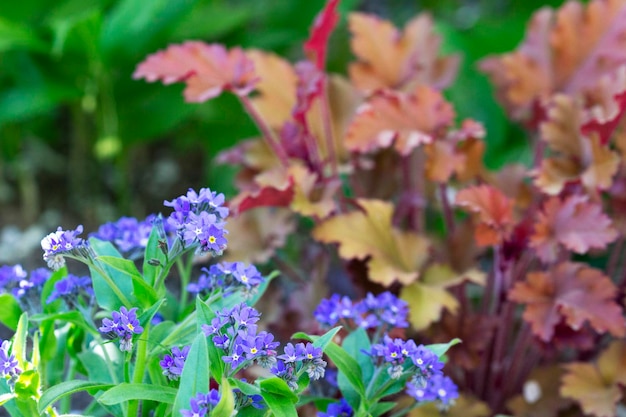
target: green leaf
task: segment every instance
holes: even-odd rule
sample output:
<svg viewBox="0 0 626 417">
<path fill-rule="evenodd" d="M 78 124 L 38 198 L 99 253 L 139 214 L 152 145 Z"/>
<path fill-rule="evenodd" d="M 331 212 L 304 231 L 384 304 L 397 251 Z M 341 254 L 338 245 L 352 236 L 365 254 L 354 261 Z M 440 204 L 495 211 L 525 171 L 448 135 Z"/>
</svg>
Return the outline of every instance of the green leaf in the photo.
<svg viewBox="0 0 626 417">
<path fill-rule="evenodd" d="M 323 352 L 332 340 L 337 333 L 341 330 L 342 326 L 338 326 L 328 331 L 323 335 L 316 339 L 313 343 L 314 347 L 321 348 Z"/>
<path fill-rule="evenodd" d="M 133 283 L 128 274 L 122 273 L 118 270 L 102 263 L 103 270 L 107 275 L 109 279 L 107 279 L 98 271 L 94 268 L 90 266 L 90 271 L 94 290 L 98 304 L 102 307 L 109 310 L 117 310 L 124 305 L 130 309 L 135 303 L 136 300 L 130 296 L 134 290 Z M 89 242 L 97 257 L 111 257 L 124 258 L 111 243 L 92 238 L 90 238 Z M 121 297 L 125 297 L 128 301 L 129 305 L 125 305 Z"/>
<path fill-rule="evenodd" d="M 150 323 L 154 316 L 159 310 L 165 301 L 164 298 L 157 301 L 139 316 L 138 320 L 143 327 L 147 326 Z"/>
<path fill-rule="evenodd" d="M 297 417 L 297 412 L 295 404 L 298 400 L 298 396 L 292 392 L 285 381 L 277 377 L 273 377 L 261 381 L 259 385 L 261 389 L 261 395 L 272 412 L 275 417 Z"/>
<path fill-rule="evenodd" d="M 180 380 L 180 387 L 174 403 L 172 415 L 180 415 L 180 410 L 188 408 L 191 398 L 199 392 L 208 393 L 210 376 L 209 371 L 209 361 L 206 338 L 203 333 L 196 335 L 191 347 L 184 365 Z"/>
<path fill-rule="evenodd" d="M 91 391 L 105 390 L 109 389 L 113 385 L 100 382 L 87 381 L 81 380 L 71 380 L 53 386 L 44 392 L 39 400 L 38 408 L 41 415 L 45 409 L 53 404 L 60 399 L 66 396 L 74 393 L 88 390 Z"/>
<path fill-rule="evenodd" d="M 25 312 L 20 316 L 14 337 L 11 353 L 15 355 L 18 365 L 20 369 L 25 369 L 26 357 L 26 352 L 27 336 L 29 319 L 28 318 L 28 313 Z"/>
<path fill-rule="evenodd" d="M 435 354 L 441 359 L 449 349 L 451 347 L 457 344 L 462 343 L 461 339 L 457 338 L 456 338 L 449 341 L 451 342 L 437 344 L 425 345 L 425 347 Z"/>
<path fill-rule="evenodd" d="M 374 371 L 374 365 L 371 357 L 362 352 L 371 352 L 371 345 L 369 337 L 364 328 L 359 327 L 344 338 L 342 342 L 342 348 L 350 355 L 357 360 L 363 373 L 363 380 L 368 381 L 372 378 Z"/>
<path fill-rule="evenodd" d="M 223 376 L 225 365 L 221 358 L 223 354 L 222 350 L 216 347 L 212 340 L 209 338 L 208 345 L 209 363 L 211 375 L 217 380 L 221 380 Z M 197 334 L 203 334 L 202 329 L 202 325 L 206 324 L 210 324 L 211 320 L 215 317 L 215 313 L 197 296 L 196 302 L 197 324 Z"/>
<path fill-rule="evenodd" d="M 0 309 L 0 322 L 12 330 L 16 330 L 22 312 L 21 308 L 18 303 L 15 299 L 11 294 L 0 294 L 0 306 L 3 306 Z"/>
<path fill-rule="evenodd" d="M 131 279 L 133 288 L 133 293 L 135 297 L 139 302 L 141 306 L 145 308 L 154 304 L 158 298 L 156 292 L 144 279 L 138 270 L 134 262 L 127 259 L 114 256 L 99 256 L 97 260 L 109 267 L 109 270 L 114 270 L 126 276 Z"/>
<path fill-rule="evenodd" d="M 123 383 L 114 386 L 105 392 L 98 398 L 98 402 L 107 405 L 112 405 L 131 400 L 144 400 L 160 402 L 170 404 L 174 403 L 177 393 L 177 389 L 170 387 L 157 385 L 134 383 Z"/>
<path fill-rule="evenodd" d="M 62 305 L 62 300 L 58 299 L 52 302 L 53 303 L 48 303 L 47 300 L 50 296 L 54 290 L 57 282 L 67 277 L 68 271 L 65 266 L 57 271 L 55 271 L 45 283 L 42 289 L 41 296 L 41 301 L 42 311 L 46 313 L 53 313 L 58 311 Z"/>
<path fill-rule="evenodd" d="M 378 402 L 371 408 L 370 413 L 371 413 L 373 417 L 376 417 L 381 416 L 394 408 L 397 404 L 398 403 L 392 402 Z"/>
<path fill-rule="evenodd" d="M 58 320 L 64 322 L 70 322 L 75 324 L 89 333 L 94 334 L 98 333 L 94 327 L 89 323 L 85 320 L 85 316 L 78 311 L 74 310 L 65 312 L 49 314 L 36 314 L 29 319 L 34 322 L 42 322 L 53 321 Z"/>
<path fill-rule="evenodd" d="M 11 49 L 24 49 L 45 52 L 49 50 L 49 46 L 44 42 L 35 36 L 33 34 L 32 28 L 26 27 L 13 22 L 2 17 L 0 17 L 0 52 L 4 52 Z"/>
<path fill-rule="evenodd" d="M 0 406 L 2 406 L 9 401 L 16 397 L 16 394 L 14 393 L 3 393 L 5 394 L 0 394 Z"/>
<path fill-rule="evenodd" d="M 19 398 L 26 400 L 30 398 L 38 395 L 40 384 L 39 375 L 36 370 L 28 370 L 20 374 L 15 384 L 15 392 Z"/>
<path fill-rule="evenodd" d="M 229 378 L 229 383 L 239 389 L 243 393 L 247 395 L 260 395 L 260 389 L 258 386 L 250 384 L 239 379 L 235 378 Z"/>
<path fill-rule="evenodd" d="M 232 388 L 227 378 L 223 378 L 220 387 L 220 393 L 221 397 L 218 403 L 214 409 L 211 414 L 215 416 L 221 416 L 228 417 L 232 415 L 235 407 L 235 402 Z"/>
<path fill-rule="evenodd" d="M 160 240 L 164 239 L 165 233 L 163 227 L 163 220 L 160 214 L 154 219 L 153 224 L 144 254 L 143 268 L 143 278 L 150 286 L 154 286 L 156 278 L 166 264 L 167 262 L 167 257 L 160 247 Z M 161 264 L 157 266 L 151 264 L 152 261 L 157 261 Z"/>
</svg>

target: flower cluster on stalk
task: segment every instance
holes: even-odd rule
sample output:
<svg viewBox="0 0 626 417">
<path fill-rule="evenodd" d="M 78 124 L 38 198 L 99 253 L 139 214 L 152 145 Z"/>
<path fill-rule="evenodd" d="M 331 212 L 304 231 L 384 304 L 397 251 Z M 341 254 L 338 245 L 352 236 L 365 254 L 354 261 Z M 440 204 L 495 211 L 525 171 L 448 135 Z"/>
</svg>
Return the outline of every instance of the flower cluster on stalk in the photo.
<svg viewBox="0 0 626 417">
<path fill-rule="evenodd" d="M 181 349 L 177 347 L 173 347 L 170 354 L 166 354 L 163 358 L 159 363 L 163 371 L 162 373 L 170 380 L 178 380 L 181 376 L 185 361 L 186 361 L 190 348 L 190 346 L 185 346 Z"/>
<path fill-rule="evenodd" d="M 132 308 L 129 310 L 124 307 L 121 307 L 119 312 L 115 311 L 112 312 L 112 319 L 104 318 L 99 331 L 107 335 L 112 339 L 119 338 L 121 351 L 131 351 L 132 347 L 132 339 L 135 334 L 139 334 L 143 332 L 143 328 L 140 324 L 137 318 L 136 313 L 137 308 Z"/>
<path fill-rule="evenodd" d="M 275 342 L 272 334 L 265 331 L 257 332 L 257 323 L 260 317 L 260 312 L 242 302 L 232 308 L 223 308 L 211 322 L 202 326 L 202 330 L 207 337 L 211 336 L 214 344 L 224 352 L 222 359 L 227 364 L 227 371 L 231 376 L 241 369 L 248 367 L 255 363 L 265 368 L 270 368 L 276 364 L 276 352 L 279 342 Z"/>
<path fill-rule="evenodd" d="M 327 408 L 326 412 L 318 412 L 317 417 L 352 417 L 354 414 L 352 407 L 348 404 L 346 400 L 342 398 L 339 402 L 329 404 Z"/>
<path fill-rule="evenodd" d="M 211 411 L 216 407 L 220 400 L 220 392 L 212 388 L 208 393 L 198 393 L 195 397 L 191 398 L 190 403 L 190 410 L 181 410 L 182 417 L 204 417 L 210 414 Z"/>
<path fill-rule="evenodd" d="M 73 308 L 77 306 L 81 303 L 81 299 L 85 299 L 90 300 L 94 294 L 92 286 L 91 278 L 87 276 L 80 277 L 69 273 L 66 277 L 56 282 L 52 292 L 45 302 L 51 303 L 59 299 L 64 300 L 68 306 L 68 307 Z"/>
<path fill-rule="evenodd" d="M 318 322 L 327 327 L 331 327 L 340 322 L 343 324 L 353 323 L 358 326 L 368 329 L 374 329 L 381 328 L 386 330 L 397 327 L 402 328 L 408 327 L 407 317 L 408 313 L 408 307 L 407 303 L 389 292 L 384 292 L 376 296 L 370 293 L 362 300 L 356 303 L 346 296 L 342 296 L 335 294 L 329 299 L 323 299 L 314 312 L 314 316 Z"/>
<path fill-rule="evenodd" d="M 51 270 L 44 268 L 39 268 L 27 273 L 20 264 L 16 265 L 4 265 L 0 267 L 0 293 L 11 293 L 18 301 L 23 310 L 32 313 L 36 313 L 41 312 L 41 292 L 45 283 L 51 277 Z"/>
<path fill-rule="evenodd" d="M 224 221 L 229 212 L 228 208 L 223 206 L 225 201 L 224 195 L 214 192 L 207 188 L 203 188 L 197 193 L 191 188 L 186 194 L 171 201 L 165 201 L 164 205 L 174 209 L 167 220 L 168 224 L 175 229 L 181 243 L 186 247 L 198 245 L 198 252 L 207 252 L 217 255 L 221 254 L 225 248 L 227 243 L 225 236 L 227 232 L 224 228 Z"/>
<path fill-rule="evenodd" d="M 10 342 L 6 340 L 2 341 L 0 338 L 0 376 L 4 378 L 8 381 L 9 385 L 13 385 L 21 371 L 18 367 L 18 362 L 14 354 L 9 353 L 10 346 Z"/>
<path fill-rule="evenodd" d="M 292 390 L 298 390 L 298 381 L 301 375 L 306 372 L 311 380 L 317 380 L 324 377 L 325 369 L 327 364 L 322 358 L 322 349 L 316 347 L 310 343 L 298 343 L 295 345 L 288 343 L 284 348 L 284 354 L 279 356 L 276 364 L 271 370 L 272 373 L 285 381 Z"/>
<path fill-rule="evenodd" d="M 202 268 L 202 273 L 199 277 L 197 283 L 190 283 L 188 286 L 188 291 L 193 294 L 199 294 L 203 296 L 219 291 L 225 296 L 237 291 L 242 292 L 244 296 L 252 294 L 257 288 L 261 284 L 265 281 L 263 277 L 256 267 L 242 262 L 222 262 L 217 264 L 212 265 L 208 268 Z"/>
<path fill-rule="evenodd" d="M 48 267 L 54 270 L 62 268 L 65 264 L 65 256 L 67 256 L 88 261 L 92 260 L 95 256 L 87 241 L 78 237 L 83 231 L 83 226 L 79 225 L 75 230 L 63 230 L 60 226 L 56 232 L 51 233 L 42 239 L 41 246 L 44 252 L 43 258 L 47 263 Z"/>
</svg>

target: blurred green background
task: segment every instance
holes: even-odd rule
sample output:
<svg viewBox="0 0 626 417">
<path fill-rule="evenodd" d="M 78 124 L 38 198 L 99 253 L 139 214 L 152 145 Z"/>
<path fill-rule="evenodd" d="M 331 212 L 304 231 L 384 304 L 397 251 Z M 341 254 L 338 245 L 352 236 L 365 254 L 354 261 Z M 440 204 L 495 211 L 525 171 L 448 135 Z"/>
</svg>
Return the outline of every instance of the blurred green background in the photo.
<svg viewBox="0 0 626 417">
<path fill-rule="evenodd" d="M 192 39 L 271 50 L 293 60 L 302 59 L 301 43 L 306 39 L 312 21 L 326 1 L 320 0 L 21 0 L 0 2 L 0 227 L 10 224 L 25 228 L 52 210 L 67 228 L 83 222 L 87 231 L 122 215 L 142 216 L 161 209 L 163 199 L 170 199 L 192 187 L 208 186 L 231 195 L 233 169 L 213 165 L 210 160 L 219 151 L 257 133 L 235 99 L 227 95 L 201 105 L 183 103 L 182 85 L 164 86 L 131 79 L 136 63 L 171 43 Z M 476 61 L 489 54 L 512 50 L 520 41 L 531 13 L 544 5 L 558 6 L 561 2 L 485 0 L 479 1 L 342 0 L 341 5 L 342 23 L 330 41 L 329 70 L 343 74 L 351 58 L 345 16 L 351 9 L 374 13 L 401 25 L 419 12 L 428 11 L 435 16 L 439 32 L 444 36 L 444 51 L 463 54 L 463 65 L 454 85 L 445 93 L 455 105 L 460 118 L 473 117 L 485 123 L 488 131 L 487 165 L 495 168 L 507 162 L 528 159 L 523 130 L 509 122 L 493 98 L 492 89 L 484 76 L 476 71 Z"/>
</svg>

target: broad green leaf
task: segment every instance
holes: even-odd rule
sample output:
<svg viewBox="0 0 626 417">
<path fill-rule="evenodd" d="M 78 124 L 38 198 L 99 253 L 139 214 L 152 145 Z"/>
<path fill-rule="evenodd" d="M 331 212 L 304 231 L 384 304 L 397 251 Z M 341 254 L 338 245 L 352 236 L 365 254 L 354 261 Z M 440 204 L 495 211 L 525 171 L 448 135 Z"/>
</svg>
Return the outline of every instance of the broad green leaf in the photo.
<svg viewBox="0 0 626 417">
<path fill-rule="evenodd" d="M 173 404 L 177 394 L 177 389 L 171 387 L 147 384 L 131 383 L 123 383 L 114 386 L 105 392 L 98 398 L 98 402 L 107 405 L 112 405 L 131 400 L 144 400 L 160 402 L 169 404 Z"/>
<path fill-rule="evenodd" d="M 141 314 L 138 318 L 138 320 L 143 327 L 147 326 L 151 321 L 155 315 L 159 310 L 165 301 L 165 299 L 160 299 L 151 306 Z"/>
<path fill-rule="evenodd" d="M 250 384 L 239 379 L 235 378 L 229 378 L 229 383 L 236 388 L 237 388 L 243 393 L 247 395 L 260 395 L 260 389 L 258 386 Z"/>
<path fill-rule="evenodd" d="M 18 303 L 15 299 L 11 294 L 0 294 L 0 306 L 3 306 L 0 309 L 0 322 L 12 330 L 16 330 L 22 311 Z"/>
<path fill-rule="evenodd" d="M 377 417 L 383 415 L 394 408 L 397 404 L 398 403 L 392 402 L 379 402 L 374 405 L 370 411 L 373 417 Z"/>
<path fill-rule="evenodd" d="M 355 358 L 361 367 L 363 374 L 363 380 L 368 381 L 372 378 L 374 371 L 374 365 L 371 357 L 363 352 L 370 352 L 371 348 L 371 343 L 366 331 L 362 327 L 358 327 L 342 340 L 342 348 L 350 355 Z"/>
<path fill-rule="evenodd" d="M 299 397 L 291 391 L 286 382 L 281 379 L 276 377 L 271 377 L 260 382 L 261 395 L 272 412 L 275 417 L 297 417 L 297 411 L 295 405 Z"/>
<path fill-rule="evenodd" d="M 449 341 L 451 342 L 437 344 L 425 345 L 425 347 L 435 354 L 441 359 L 449 349 L 451 347 L 457 344 L 462 343 L 461 339 L 457 338 L 456 338 Z"/>
<path fill-rule="evenodd" d="M 57 312 L 61 305 L 62 305 L 62 301 L 59 299 L 51 303 L 47 303 L 47 300 L 50 296 L 54 290 L 56 283 L 66 277 L 68 273 L 67 267 L 63 267 L 57 271 L 55 271 L 45 283 L 42 289 L 41 295 L 41 299 L 42 311 L 45 313 L 52 313 Z"/>
<path fill-rule="evenodd" d="M 129 308 L 136 304 L 136 300 L 132 297 L 133 287 L 133 282 L 128 275 L 100 262 L 103 271 L 108 277 L 103 276 L 99 271 L 92 267 L 90 269 L 93 284 L 93 288 L 99 305 L 104 308 L 110 310 L 118 310 L 123 305 Z M 124 258 L 111 243 L 92 238 L 89 239 L 91 247 L 98 257 L 103 256 L 111 256 L 119 258 Z"/>
<path fill-rule="evenodd" d="M 30 321 L 37 322 L 43 322 L 59 320 L 59 321 L 66 322 L 74 323 L 75 324 L 87 332 L 92 334 L 96 334 L 98 333 L 92 325 L 86 321 L 85 316 L 78 311 L 74 310 L 65 312 L 48 314 L 39 314 L 33 315 L 30 319 Z"/>
<path fill-rule="evenodd" d="M 338 326 L 328 331 L 323 335 L 316 339 L 313 343 L 314 347 L 321 348 L 323 352 L 332 340 L 337 333 L 341 330 L 342 326 Z"/>
<path fill-rule="evenodd" d="M 91 350 L 86 350 L 76 354 L 82 366 L 86 369 L 89 380 L 99 381 L 103 383 L 112 383 L 115 381 L 104 357 Z M 117 373 L 117 378 L 119 381 L 122 377 L 122 365 L 115 359 L 123 360 L 120 356 L 119 352 L 116 347 L 115 350 L 111 349 L 108 351 L 112 361 L 113 372 Z M 109 344 L 102 345 L 100 349 L 108 349 L 113 345 Z"/>
<path fill-rule="evenodd" d="M 105 390 L 109 389 L 113 385 L 100 382 L 87 381 L 81 380 L 73 380 L 69 381 L 66 381 L 51 387 L 42 394 L 38 406 L 39 412 L 42 413 L 48 407 L 63 397 L 77 392 L 89 390 L 90 391 Z"/>
<path fill-rule="evenodd" d="M 24 417 L 20 413 L 15 401 L 11 399 L 7 399 L 9 400 L 2 405 L 4 411 L 5 410 L 13 417 Z M 6 380 L 4 378 L 0 378 L 0 395 L 14 395 L 12 391 L 9 387 Z"/>
<path fill-rule="evenodd" d="M 180 380 L 180 387 L 174 403 L 172 415 L 180 415 L 180 409 L 188 409 L 191 398 L 195 396 L 198 392 L 206 393 L 209 389 L 209 382 L 210 378 L 209 369 L 209 361 L 206 338 L 203 333 L 196 335 L 194 342 L 192 344 L 183 368 Z"/>
<path fill-rule="evenodd" d="M 0 394 L 0 406 L 2 406 L 6 403 L 17 396 L 16 395 L 15 393 L 2 393 L 4 394 Z"/>
<path fill-rule="evenodd" d="M 211 375 L 217 380 L 221 380 L 223 376 L 225 365 L 221 358 L 223 355 L 222 349 L 217 348 L 213 342 L 210 336 L 207 345 L 208 345 L 209 363 Z M 196 302 L 197 324 L 197 334 L 203 334 L 202 329 L 202 325 L 206 324 L 210 324 L 211 320 L 215 317 L 215 313 L 197 296 Z"/>
<path fill-rule="evenodd" d="M 156 291 L 146 282 L 138 270 L 133 261 L 126 259 L 113 256 L 99 256 L 97 260 L 131 279 L 133 288 L 133 293 L 135 297 L 143 308 L 154 304 L 157 299 Z"/>
<path fill-rule="evenodd" d="M 17 24 L 0 16 L 0 52 L 4 52 L 11 49 L 24 49 L 45 52 L 49 50 L 49 46 L 44 42 L 35 36 L 31 28 Z"/>
<path fill-rule="evenodd" d="M 232 415 L 235 407 L 235 402 L 232 388 L 227 378 L 222 378 L 220 386 L 220 393 L 221 397 L 218 403 L 215 408 L 212 412 L 212 415 L 217 416 L 223 416 L 227 417 Z"/>
<path fill-rule="evenodd" d="M 35 370 L 29 370 L 23 372 L 19 375 L 18 379 L 15 384 L 15 392 L 17 395 L 18 399 L 22 399 L 27 400 L 38 395 L 40 384 L 39 373 Z"/>
</svg>

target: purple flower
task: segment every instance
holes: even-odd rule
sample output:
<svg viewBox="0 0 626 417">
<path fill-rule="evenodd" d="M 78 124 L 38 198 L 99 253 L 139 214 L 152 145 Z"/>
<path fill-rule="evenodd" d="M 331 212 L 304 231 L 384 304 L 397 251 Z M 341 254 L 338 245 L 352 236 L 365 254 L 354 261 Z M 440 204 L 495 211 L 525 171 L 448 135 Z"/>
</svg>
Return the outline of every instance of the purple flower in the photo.
<svg viewBox="0 0 626 417">
<path fill-rule="evenodd" d="M 413 363 L 424 375 L 429 376 L 442 373 L 442 369 L 444 365 L 434 353 L 422 345 L 418 345 L 410 354 L 410 357 Z"/>
<path fill-rule="evenodd" d="M 235 326 L 239 330 L 246 329 L 254 325 L 260 318 L 260 313 L 253 308 L 248 306 L 244 303 L 241 303 L 233 308 L 229 313 L 230 320 Z M 256 329 L 256 326 L 253 327 Z"/>
<path fill-rule="evenodd" d="M 294 363 L 297 361 L 302 361 L 305 357 L 304 353 L 305 349 L 303 343 L 299 343 L 294 346 L 292 343 L 287 343 L 284 348 L 284 354 L 277 357 L 282 360 L 286 363 Z"/>
<path fill-rule="evenodd" d="M 163 374 L 170 380 L 177 380 L 181 376 L 185 361 L 191 346 L 185 346 L 182 350 L 177 347 L 172 348 L 171 355 L 167 353 L 159 363 L 163 370 Z"/>
<path fill-rule="evenodd" d="M 48 304 L 60 298 L 66 301 L 69 307 L 75 306 L 78 302 L 80 296 L 93 296 L 93 291 L 91 282 L 91 278 L 87 276 L 79 277 L 69 273 L 66 277 L 60 280 L 55 283 L 54 289 L 46 301 Z"/>
<path fill-rule="evenodd" d="M 143 328 L 138 321 L 136 314 L 137 308 L 133 308 L 129 310 L 122 306 L 119 312 L 116 311 L 112 312 L 112 319 L 107 318 L 103 319 L 103 325 L 99 328 L 100 332 L 107 334 L 112 338 L 120 338 L 120 350 L 125 351 L 130 351 L 132 348 L 132 338 L 134 334 L 139 334 L 143 332 Z"/>
<path fill-rule="evenodd" d="M 6 265 L 0 266 L 0 292 L 8 292 L 12 288 L 17 285 L 22 280 L 26 278 L 28 274 L 21 265 L 17 264 L 12 266 Z"/>
<path fill-rule="evenodd" d="M 197 283 L 191 283 L 187 286 L 190 293 L 197 293 L 205 295 L 217 290 L 221 291 L 224 296 L 233 291 L 239 290 L 243 290 L 244 295 L 249 293 L 265 281 L 255 266 L 239 262 L 224 262 L 212 265 L 208 268 L 202 268 L 202 273 L 199 277 Z M 216 243 L 222 244 L 216 241 Z"/>
<path fill-rule="evenodd" d="M 230 363 L 232 370 L 235 370 L 239 365 L 243 363 L 246 359 L 245 353 L 241 344 L 235 344 L 234 348 L 230 355 L 222 356 L 223 361 L 226 363 Z"/>
<path fill-rule="evenodd" d="M 353 411 L 350 405 L 346 401 L 343 397 L 338 403 L 333 403 L 328 405 L 326 412 L 318 412 L 317 417 L 349 417 L 353 416 Z"/>
<path fill-rule="evenodd" d="M 153 223 L 156 217 L 155 215 L 151 215 L 142 221 L 132 217 L 122 217 L 115 222 L 109 222 L 101 225 L 96 233 L 92 233 L 90 236 L 101 240 L 113 242 L 121 252 L 130 253 L 144 250 L 147 244 L 152 228 Z"/>
<path fill-rule="evenodd" d="M 260 273 L 254 265 L 247 265 L 243 263 L 234 263 L 234 270 L 232 274 L 236 281 L 248 288 L 252 287 L 257 286 L 263 282 L 263 278 Z"/>
<path fill-rule="evenodd" d="M 219 403 L 220 397 L 219 391 L 212 389 L 207 394 L 199 393 L 194 397 L 190 400 L 190 406 L 191 410 L 181 410 L 182 417 L 204 417 Z"/>
<path fill-rule="evenodd" d="M 94 257 L 86 240 L 76 237 L 83 232 L 83 226 L 80 225 L 74 230 L 63 231 L 60 226 L 56 232 L 51 233 L 42 239 L 41 244 L 44 254 L 43 258 L 51 269 L 57 270 L 64 266 L 65 262 L 62 255 L 68 255 L 76 258 L 90 260 Z"/>
<path fill-rule="evenodd" d="M 439 374 L 437 374 L 428 380 L 425 387 L 423 385 L 412 380 L 407 383 L 406 393 L 414 398 L 418 401 L 430 401 L 439 400 L 446 406 L 451 404 L 459 395 L 457 386 L 454 383 L 450 378 Z"/>
<path fill-rule="evenodd" d="M 10 343 L 7 341 L 3 341 L 0 345 L 0 376 L 5 377 L 12 377 L 22 372 L 18 367 L 18 363 L 14 355 L 9 353 L 9 349 Z"/>
</svg>

